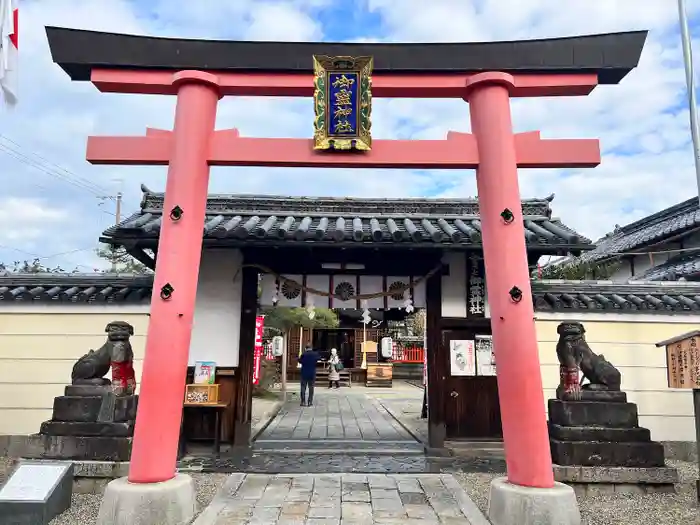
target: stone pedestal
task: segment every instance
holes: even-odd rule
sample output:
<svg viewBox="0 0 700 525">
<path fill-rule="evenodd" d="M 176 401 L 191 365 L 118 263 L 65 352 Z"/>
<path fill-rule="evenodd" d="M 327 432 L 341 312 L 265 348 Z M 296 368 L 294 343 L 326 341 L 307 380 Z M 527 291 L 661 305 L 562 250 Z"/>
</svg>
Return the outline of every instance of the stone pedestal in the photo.
<svg viewBox="0 0 700 525">
<path fill-rule="evenodd" d="M 55 397 L 52 419 L 41 424 L 40 433 L 31 437 L 25 457 L 31 458 L 103 461 L 129 461 L 132 439 L 138 401 L 138 396 L 116 397 L 108 386 L 71 385 L 66 387 L 64 396 Z"/>
<path fill-rule="evenodd" d="M 639 427 L 637 407 L 635 403 L 628 403 L 624 392 L 585 392 L 581 400 L 571 401 L 556 399 L 548 400 L 550 441 L 553 463 L 564 466 L 655 467 L 665 466 L 663 445 L 652 441 L 649 430 Z"/>
</svg>

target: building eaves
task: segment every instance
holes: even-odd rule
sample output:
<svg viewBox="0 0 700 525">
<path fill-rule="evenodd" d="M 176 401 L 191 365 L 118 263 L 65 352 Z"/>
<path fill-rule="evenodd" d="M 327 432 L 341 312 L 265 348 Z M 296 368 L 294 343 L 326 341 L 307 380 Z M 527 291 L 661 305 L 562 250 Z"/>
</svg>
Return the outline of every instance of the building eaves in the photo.
<svg viewBox="0 0 700 525">
<path fill-rule="evenodd" d="M 481 225 L 477 199 L 376 199 L 309 197 L 289 197 L 258 195 L 212 195 L 208 198 L 203 236 L 206 246 L 269 246 L 273 245 L 370 246 L 441 247 L 459 249 L 477 248 L 481 246 Z M 563 253 L 592 249 L 591 241 L 551 216 L 550 197 L 543 199 L 529 199 L 522 202 L 526 241 L 530 247 L 538 247 L 543 250 Z M 163 194 L 145 188 L 140 211 L 104 232 L 100 241 L 115 245 L 138 242 L 143 246 L 157 242 L 163 218 Z"/>
</svg>

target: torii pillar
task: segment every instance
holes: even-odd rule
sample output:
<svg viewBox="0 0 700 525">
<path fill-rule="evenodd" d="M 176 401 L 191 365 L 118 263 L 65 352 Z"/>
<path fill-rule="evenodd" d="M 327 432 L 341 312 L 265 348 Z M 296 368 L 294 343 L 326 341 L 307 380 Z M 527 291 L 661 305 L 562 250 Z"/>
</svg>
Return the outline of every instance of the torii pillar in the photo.
<svg viewBox="0 0 700 525">
<path fill-rule="evenodd" d="M 598 84 L 596 74 L 511 74 L 495 72 L 446 76 L 408 76 L 376 75 L 373 80 L 373 96 L 390 96 L 463 98 L 470 103 L 472 134 L 449 133 L 446 140 L 375 140 L 371 151 L 347 155 L 314 152 L 311 139 L 241 138 L 236 130 L 214 130 L 217 101 L 223 95 L 312 96 L 311 75 L 271 73 L 251 76 L 244 73 L 188 71 L 93 70 L 91 81 L 103 91 L 178 95 L 174 130 L 148 130 L 145 137 L 89 137 L 87 159 L 94 164 L 169 165 L 137 420 L 128 480 L 117 480 L 108 486 L 101 512 L 105 516 L 114 510 L 110 502 L 119 502 L 123 515 L 125 502 L 142 502 L 150 486 L 174 486 L 169 494 L 193 494 L 192 488 L 182 489 L 176 485 L 191 483 L 186 476 L 175 476 L 178 437 L 202 243 L 210 165 L 438 169 L 476 169 L 487 284 L 491 316 L 508 477 L 492 483 L 489 514 L 492 524 L 579 525 L 580 519 L 572 488 L 554 482 L 549 444 L 517 171 L 518 167 L 588 167 L 600 164 L 598 140 L 542 140 L 537 132 L 513 134 L 509 98 L 519 96 L 586 95 Z M 189 500 L 176 506 L 185 513 Z"/>
</svg>

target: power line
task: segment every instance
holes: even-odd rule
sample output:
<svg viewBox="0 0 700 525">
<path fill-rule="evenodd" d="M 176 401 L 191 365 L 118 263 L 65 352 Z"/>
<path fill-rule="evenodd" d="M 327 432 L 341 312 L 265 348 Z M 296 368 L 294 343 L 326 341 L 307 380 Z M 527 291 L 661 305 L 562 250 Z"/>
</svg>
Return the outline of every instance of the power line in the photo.
<svg viewBox="0 0 700 525">
<path fill-rule="evenodd" d="M 36 153 L 30 151 L 26 153 L 22 151 L 23 147 L 12 139 L 0 134 L 0 139 L 7 141 L 14 146 L 0 142 L 0 151 L 16 159 L 17 160 L 57 179 L 98 196 L 102 196 L 109 191 L 97 184 L 84 178 L 80 177 Z"/>
<path fill-rule="evenodd" d="M 57 257 L 63 257 L 66 262 L 76 267 L 89 268 L 94 271 L 94 267 L 88 266 L 89 265 L 78 264 L 64 257 L 63 256 L 95 249 L 94 246 L 66 251 L 44 256 L 31 252 L 7 245 L 0 244 L 0 248 L 17 252 L 34 258 L 34 260 L 41 261 L 51 259 Z"/>
</svg>

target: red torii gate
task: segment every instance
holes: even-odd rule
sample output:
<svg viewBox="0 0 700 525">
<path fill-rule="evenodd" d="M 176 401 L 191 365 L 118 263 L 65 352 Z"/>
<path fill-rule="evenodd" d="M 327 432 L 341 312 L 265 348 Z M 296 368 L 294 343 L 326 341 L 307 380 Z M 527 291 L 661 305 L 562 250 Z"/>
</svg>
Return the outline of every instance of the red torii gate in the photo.
<svg viewBox="0 0 700 525">
<path fill-rule="evenodd" d="M 93 164 L 169 165 L 150 319 L 129 477 L 132 483 L 162 482 L 174 477 L 182 403 L 200 261 L 210 166 L 257 166 L 476 169 L 488 295 L 491 313 L 503 431 L 509 482 L 522 486 L 548 488 L 554 485 L 526 250 L 517 168 L 594 167 L 601 161 L 598 140 L 542 140 L 538 132 L 513 134 L 510 106 L 510 97 L 586 95 L 598 84 L 597 74 L 512 74 L 500 72 L 448 75 L 408 75 L 373 74 L 373 97 L 458 98 L 468 100 L 473 134 L 450 132 L 445 140 L 374 140 L 371 151 L 359 153 L 329 153 L 313 151 L 311 139 L 241 138 L 236 130 L 214 130 L 218 99 L 225 95 L 268 96 L 313 96 L 313 78 L 311 74 L 219 73 L 189 70 L 181 72 L 93 69 L 91 81 L 103 92 L 177 95 L 174 130 L 170 131 L 148 129 L 144 137 L 89 137 L 86 157 Z M 167 283 L 174 289 L 167 301 L 158 295 Z M 167 217 L 167 213 L 178 206 L 184 212 Z"/>
</svg>

